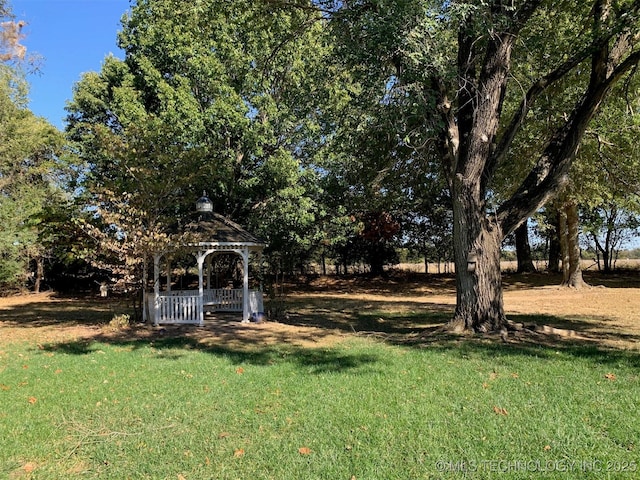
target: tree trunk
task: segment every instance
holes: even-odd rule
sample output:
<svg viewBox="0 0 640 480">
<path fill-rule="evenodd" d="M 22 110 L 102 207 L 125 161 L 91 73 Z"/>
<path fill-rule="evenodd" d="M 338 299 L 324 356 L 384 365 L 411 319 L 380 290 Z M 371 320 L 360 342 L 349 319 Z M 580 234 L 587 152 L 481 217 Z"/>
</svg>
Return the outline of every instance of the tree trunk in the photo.
<svg viewBox="0 0 640 480">
<path fill-rule="evenodd" d="M 555 221 L 553 226 L 553 230 L 549 232 L 549 236 L 548 240 L 549 244 L 549 249 L 547 271 L 554 273 L 561 273 L 561 249 L 559 231 L 560 233 L 558 212 L 555 216 Z"/>
<path fill-rule="evenodd" d="M 528 226 L 528 220 L 525 220 L 515 231 L 516 250 L 517 260 L 517 273 L 527 273 L 536 272 L 536 268 L 532 261 L 531 250 L 529 241 Z"/>
<path fill-rule="evenodd" d="M 456 274 L 457 303 L 454 317 L 450 325 L 451 330 L 456 331 L 465 330 L 479 332 L 499 331 L 506 326 L 506 317 L 504 313 L 500 264 L 500 247 L 503 236 L 498 226 L 487 217 L 482 203 L 474 199 L 474 189 L 456 179 L 454 202 L 454 250 Z"/>
<path fill-rule="evenodd" d="M 566 212 L 564 208 L 560 206 L 558 213 L 558 232 L 560 248 L 561 266 L 561 270 L 563 278 L 562 284 L 564 285 L 569 279 L 569 267 L 570 263 L 569 256 L 569 250 L 568 233 Z"/>
<path fill-rule="evenodd" d="M 34 293 L 39 293 L 41 289 L 41 285 L 44 274 L 44 262 L 42 256 L 38 255 L 35 259 L 36 265 L 36 269 L 34 285 Z"/>
<path fill-rule="evenodd" d="M 584 281 L 580 263 L 579 230 L 579 223 L 577 206 L 574 201 L 569 201 L 563 207 L 561 213 L 561 233 L 564 237 L 564 241 L 560 240 L 563 248 L 563 281 L 562 285 L 579 289 L 587 285 Z"/>
</svg>

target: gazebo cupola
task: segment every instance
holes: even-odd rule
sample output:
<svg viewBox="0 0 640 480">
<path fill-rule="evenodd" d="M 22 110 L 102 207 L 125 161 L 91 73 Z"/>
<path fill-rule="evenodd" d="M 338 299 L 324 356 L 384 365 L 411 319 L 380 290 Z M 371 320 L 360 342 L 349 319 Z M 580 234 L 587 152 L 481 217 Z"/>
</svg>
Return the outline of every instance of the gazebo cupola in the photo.
<svg viewBox="0 0 640 480">
<path fill-rule="evenodd" d="M 213 212 L 213 205 L 212 201 L 208 197 L 206 191 L 204 191 L 202 196 L 197 200 L 196 205 L 196 211 L 199 213 L 206 213 Z"/>
<path fill-rule="evenodd" d="M 205 312 L 242 312 L 242 321 L 248 321 L 251 314 L 263 311 L 263 300 L 261 290 L 249 290 L 249 260 L 252 252 L 260 258 L 266 243 L 227 218 L 213 212 L 213 204 L 205 192 L 196 202 L 196 216 L 183 230 L 187 243 L 174 250 L 188 250 L 194 255 L 198 269 L 198 290 L 172 290 L 170 277 L 171 267 L 170 258 L 174 252 L 168 251 L 154 254 L 154 292 L 150 294 L 148 303 L 149 315 L 154 325 L 171 323 L 204 325 Z M 211 258 L 219 254 L 231 254 L 240 256 L 243 266 L 243 288 L 213 288 L 211 281 Z M 163 260 L 167 276 L 165 291 L 160 289 L 160 268 Z"/>
</svg>

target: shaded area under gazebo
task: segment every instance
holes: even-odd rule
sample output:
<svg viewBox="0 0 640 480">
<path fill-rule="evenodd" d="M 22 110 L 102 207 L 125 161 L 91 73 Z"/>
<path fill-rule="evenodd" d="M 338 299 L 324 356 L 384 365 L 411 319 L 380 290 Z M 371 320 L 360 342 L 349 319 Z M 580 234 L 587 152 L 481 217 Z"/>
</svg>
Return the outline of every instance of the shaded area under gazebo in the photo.
<svg viewBox="0 0 640 480">
<path fill-rule="evenodd" d="M 171 288 L 171 257 L 176 252 L 163 252 L 154 254 L 153 292 L 147 292 L 145 320 L 150 320 L 154 325 L 165 324 L 192 324 L 204 326 L 206 312 L 237 312 L 242 314 L 241 321 L 248 322 L 251 314 L 263 312 L 263 297 L 261 289 L 253 290 L 249 288 L 249 262 L 251 254 L 256 254 L 260 263 L 262 252 L 266 245 L 262 240 L 248 232 L 232 221 L 220 215 L 213 213 L 210 200 L 204 195 L 197 202 L 197 218 L 183 229 L 188 242 L 180 246 L 180 250 L 185 250 L 194 255 L 198 269 L 198 289 L 175 290 Z M 225 287 L 216 289 L 212 284 L 212 258 L 223 254 L 237 255 L 242 260 L 242 288 Z M 161 291 L 160 265 L 164 260 L 166 275 L 165 289 Z"/>
</svg>

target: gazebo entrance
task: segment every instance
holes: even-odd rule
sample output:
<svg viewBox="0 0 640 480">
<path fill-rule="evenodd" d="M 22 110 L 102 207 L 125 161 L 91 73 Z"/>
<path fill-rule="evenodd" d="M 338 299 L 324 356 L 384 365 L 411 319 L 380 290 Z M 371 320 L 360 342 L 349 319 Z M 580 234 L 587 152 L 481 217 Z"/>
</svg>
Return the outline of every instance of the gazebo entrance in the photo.
<svg viewBox="0 0 640 480">
<path fill-rule="evenodd" d="M 185 227 L 189 243 L 182 247 L 191 251 L 195 258 L 198 269 L 198 289 L 172 290 L 170 252 L 158 253 L 154 255 L 154 291 L 147 294 L 145 319 L 150 319 L 154 325 L 165 324 L 193 324 L 203 326 L 205 321 L 205 312 L 242 312 L 241 322 L 249 321 L 251 313 L 264 312 L 262 290 L 249 288 L 249 262 L 252 252 L 257 255 L 259 264 L 265 243 L 228 219 L 212 212 L 210 200 L 205 195 L 197 201 L 198 219 Z M 230 254 L 239 256 L 242 262 L 242 288 L 225 287 L 216 289 L 212 284 L 212 258 L 221 254 Z M 162 259 L 165 259 L 166 281 L 166 289 L 161 291 L 160 271 Z"/>
</svg>

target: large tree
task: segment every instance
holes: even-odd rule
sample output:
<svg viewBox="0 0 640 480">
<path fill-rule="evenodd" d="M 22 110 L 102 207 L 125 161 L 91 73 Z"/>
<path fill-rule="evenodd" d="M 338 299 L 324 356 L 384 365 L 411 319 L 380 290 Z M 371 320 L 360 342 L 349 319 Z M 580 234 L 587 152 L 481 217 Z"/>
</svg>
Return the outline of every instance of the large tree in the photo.
<svg viewBox="0 0 640 480">
<path fill-rule="evenodd" d="M 327 76 L 322 60 L 327 48 L 319 34 L 322 27 L 315 12 L 287 11 L 258 2 L 244 1 L 198 0 L 187 5 L 180 0 L 138 0 L 124 18 L 119 40 L 126 59 L 107 58 L 100 72 L 86 74 L 76 87 L 69 109 L 68 134 L 77 143 L 79 155 L 87 162 L 87 190 L 105 213 L 117 214 L 124 222 L 123 209 L 136 207 L 131 225 L 121 225 L 123 231 L 132 231 L 137 217 L 148 232 L 159 231 L 192 210 L 195 199 L 206 189 L 217 212 L 231 217 L 264 236 L 285 268 L 291 268 L 292 260 L 308 254 L 310 230 L 316 214 L 314 172 L 306 167 L 322 144 L 324 127 L 313 99 L 330 94 L 322 85 L 335 80 Z M 126 197 L 126 202 L 104 201 L 105 194 Z M 124 238 L 121 231 L 114 231 L 112 237 Z"/>
<path fill-rule="evenodd" d="M 423 0 L 361 0 L 350 2 L 318 2 L 342 36 L 344 58 L 359 67 L 362 81 L 401 89 L 408 105 L 420 103 L 429 107 L 422 123 L 422 135 L 437 142 L 453 203 L 454 241 L 457 287 L 457 304 L 452 326 L 482 332 L 503 329 L 507 324 L 504 311 L 499 260 L 502 240 L 562 189 L 567 180 L 570 167 L 587 128 L 614 85 L 631 73 L 640 59 L 638 0 L 547 1 L 543 0 L 493 0 L 480 2 Z M 534 108 L 544 115 L 554 111 L 552 129 L 534 132 L 535 154 L 531 156 L 526 169 L 518 168 L 510 180 L 517 187 L 505 198 L 496 197 L 493 182 L 497 171 L 523 164 L 512 156 L 513 147 L 523 140 L 524 127 L 533 119 Z M 380 97 L 380 102 L 388 101 L 389 95 Z"/>
</svg>

